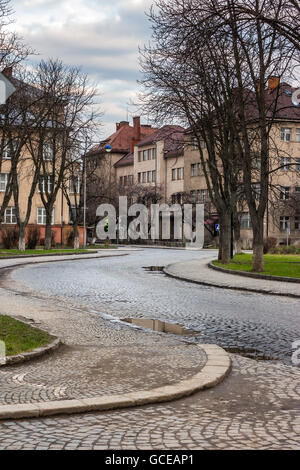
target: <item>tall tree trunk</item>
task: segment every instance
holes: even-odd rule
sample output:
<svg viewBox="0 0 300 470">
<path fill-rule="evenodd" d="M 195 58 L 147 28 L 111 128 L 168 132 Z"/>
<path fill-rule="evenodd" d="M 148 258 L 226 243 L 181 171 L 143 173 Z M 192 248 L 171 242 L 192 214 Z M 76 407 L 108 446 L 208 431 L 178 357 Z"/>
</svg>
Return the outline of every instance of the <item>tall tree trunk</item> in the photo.
<svg viewBox="0 0 300 470">
<path fill-rule="evenodd" d="M 51 250 L 52 246 L 51 239 L 51 211 L 49 215 L 47 212 L 46 218 L 46 222 L 45 237 L 45 244 L 44 249 L 47 250 Z"/>
<path fill-rule="evenodd" d="M 20 225 L 19 223 L 19 240 L 18 245 L 19 251 L 25 251 L 26 247 L 26 233 L 25 226 L 22 222 Z"/>
<path fill-rule="evenodd" d="M 240 222 L 237 211 L 235 209 L 233 215 L 233 219 L 234 239 L 234 246 L 235 254 L 239 254 L 242 252 L 241 247 L 240 228 Z"/>
<path fill-rule="evenodd" d="M 253 255 L 252 270 L 255 272 L 260 272 L 264 271 L 264 255 L 263 251 L 264 245 L 264 227 L 263 218 L 255 221 L 253 225 Z"/>
<path fill-rule="evenodd" d="M 220 218 L 220 236 L 219 261 L 224 264 L 228 264 L 230 261 L 230 256 L 231 234 L 231 218 L 230 213 L 224 213 Z"/>
<path fill-rule="evenodd" d="M 74 240 L 74 249 L 79 249 L 80 246 L 79 241 L 79 237 L 78 224 L 76 223 L 73 224 Z"/>
</svg>

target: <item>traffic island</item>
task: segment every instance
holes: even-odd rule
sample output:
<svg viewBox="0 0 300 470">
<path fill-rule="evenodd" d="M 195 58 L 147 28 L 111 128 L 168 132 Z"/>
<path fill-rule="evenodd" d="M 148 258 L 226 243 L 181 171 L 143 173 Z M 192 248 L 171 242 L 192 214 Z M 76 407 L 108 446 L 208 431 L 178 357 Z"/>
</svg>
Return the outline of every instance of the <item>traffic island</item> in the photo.
<svg viewBox="0 0 300 470">
<path fill-rule="evenodd" d="M 8 316 L 0 315 L 0 340 L 1 344 L 0 367 L 24 362 L 39 357 L 56 349 L 60 346 L 61 341 L 44 331 Z"/>
</svg>

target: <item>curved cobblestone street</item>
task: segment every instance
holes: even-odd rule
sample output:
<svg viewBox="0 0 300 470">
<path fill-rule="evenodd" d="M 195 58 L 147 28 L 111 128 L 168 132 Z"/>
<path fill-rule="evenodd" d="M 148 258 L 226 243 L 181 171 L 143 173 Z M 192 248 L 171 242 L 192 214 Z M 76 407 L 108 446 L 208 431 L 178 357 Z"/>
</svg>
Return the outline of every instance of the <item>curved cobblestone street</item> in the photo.
<svg viewBox="0 0 300 470">
<path fill-rule="evenodd" d="M 201 331 L 194 339 L 202 343 L 216 343 L 221 346 L 257 349 L 266 355 L 279 357 L 279 361 L 256 361 L 233 353 L 233 371 L 220 385 L 187 398 L 167 404 L 146 406 L 132 409 L 39 419 L 0 422 L 0 449 L 224 449 L 300 449 L 300 368 L 291 365 L 291 343 L 300 338 L 299 301 L 295 299 L 269 296 L 198 286 L 168 278 L 159 273 L 146 272 L 142 267 L 154 265 L 162 266 L 179 261 L 211 255 L 206 252 L 196 252 L 148 249 L 142 252 L 136 252 L 121 258 L 70 262 L 26 267 L 13 272 L 12 276 L 16 285 L 10 283 L 10 288 L 29 290 L 38 297 L 38 302 L 46 301 L 51 305 L 51 296 L 60 305 L 58 315 L 61 319 L 73 309 L 89 310 L 102 318 L 119 317 L 145 317 L 183 323 L 187 327 Z M 123 327 L 118 323 L 111 323 L 111 327 L 123 335 Z M 24 301 L 30 303 L 30 295 Z M 136 330 L 137 335 L 146 333 Z"/>
<path fill-rule="evenodd" d="M 214 252 L 206 251 L 200 252 L 184 250 L 147 249 L 141 252 L 132 252 L 129 256 L 109 259 L 79 261 L 77 270 L 72 263 L 54 263 L 20 269 L 13 273 L 13 279 L 26 285 L 26 288 L 63 299 L 69 305 L 78 306 L 103 315 L 108 314 L 118 318 L 131 317 L 153 318 L 171 322 L 178 322 L 189 328 L 199 331 L 196 340 L 202 343 L 215 343 L 226 348 L 255 348 L 265 356 L 282 360 L 287 364 L 291 364 L 292 344 L 295 340 L 300 339 L 300 300 L 296 299 L 208 287 L 171 279 L 161 273 L 144 271 L 143 266 L 165 266 L 174 262 L 213 256 Z"/>
</svg>

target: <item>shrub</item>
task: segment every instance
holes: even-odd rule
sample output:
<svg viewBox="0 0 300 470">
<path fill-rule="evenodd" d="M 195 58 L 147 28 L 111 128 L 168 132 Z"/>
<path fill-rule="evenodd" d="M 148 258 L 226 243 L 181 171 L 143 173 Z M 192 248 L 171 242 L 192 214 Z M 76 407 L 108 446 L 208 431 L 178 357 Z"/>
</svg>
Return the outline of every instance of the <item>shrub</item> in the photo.
<svg viewBox="0 0 300 470">
<path fill-rule="evenodd" d="M 273 237 L 268 237 L 268 238 L 264 240 L 264 254 L 266 254 L 270 252 L 270 251 L 275 249 L 277 244 L 277 239 Z"/>
<path fill-rule="evenodd" d="M 75 239 L 73 228 L 72 231 L 71 229 L 67 235 L 67 246 L 69 247 L 73 247 L 74 245 L 74 237 Z"/>
<path fill-rule="evenodd" d="M 2 243 L 5 249 L 9 249 L 16 248 L 18 247 L 19 235 L 19 231 L 17 227 L 13 227 L 15 228 L 10 228 L 2 229 L 1 234 L 2 239 Z"/>
<path fill-rule="evenodd" d="M 40 229 L 37 227 L 30 227 L 28 231 L 27 238 L 27 248 L 32 250 L 36 248 L 40 241 Z"/>
</svg>

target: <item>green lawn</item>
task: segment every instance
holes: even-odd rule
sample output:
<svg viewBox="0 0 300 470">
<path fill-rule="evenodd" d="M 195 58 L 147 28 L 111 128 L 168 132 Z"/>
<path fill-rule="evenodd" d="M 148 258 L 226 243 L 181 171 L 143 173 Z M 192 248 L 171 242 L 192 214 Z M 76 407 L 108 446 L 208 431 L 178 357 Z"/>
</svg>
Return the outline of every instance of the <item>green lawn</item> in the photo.
<svg viewBox="0 0 300 470">
<path fill-rule="evenodd" d="M 0 249 L 0 257 L 7 256 L 29 255 L 37 255 L 58 254 L 63 254 L 70 253 L 74 254 L 79 253 L 89 253 L 89 250 L 85 249 L 80 249 L 76 250 L 72 249 L 54 249 L 48 250 L 40 249 L 30 250 L 20 251 L 16 249 L 12 249 L 8 250 L 4 249 Z"/>
<path fill-rule="evenodd" d="M 6 348 L 6 356 L 16 355 L 23 352 L 27 352 L 50 343 L 55 339 L 52 336 L 45 332 L 26 324 L 7 316 L 0 315 L 0 340 L 5 342 Z"/>
<path fill-rule="evenodd" d="M 300 255 L 268 255 L 270 254 L 264 256 L 265 264 L 264 270 L 261 274 L 271 275 L 276 276 L 291 277 L 300 278 Z M 239 271 L 252 272 L 252 254 L 242 254 L 240 255 L 235 255 L 233 259 L 230 263 L 225 265 L 218 262 L 219 261 L 214 261 L 213 264 L 227 269 Z"/>
</svg>

